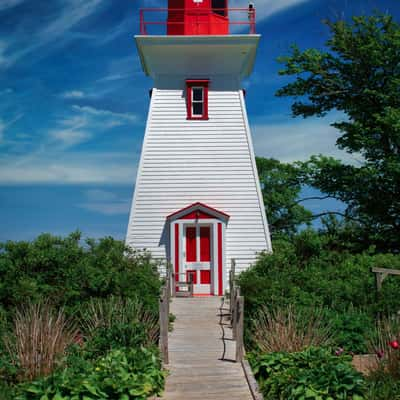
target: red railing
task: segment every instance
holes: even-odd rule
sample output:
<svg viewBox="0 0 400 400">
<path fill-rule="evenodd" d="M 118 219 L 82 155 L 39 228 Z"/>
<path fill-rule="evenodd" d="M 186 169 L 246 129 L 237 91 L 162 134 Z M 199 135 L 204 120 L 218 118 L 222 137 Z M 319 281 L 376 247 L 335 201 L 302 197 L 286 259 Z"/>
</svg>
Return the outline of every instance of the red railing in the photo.
<svg viewBox="0 0 400 400">
<path fill-rule="evenodd" d="M 248 8 L 221 8 L 215 9 L 201 8 L 179 9 L 174 8 L 170 9 L 166 8 L 144 8 L 140 9 L 140 35 L 157 34 L 174 34 L 183 35 L 187 34 L 202 35 L 243 33 L 244 30 L 249 34 L 256 34 L 256 12 L 253 6 Z M 172 32 L 182 32 L 180 33 L 170 33 Z"/>
</svg>

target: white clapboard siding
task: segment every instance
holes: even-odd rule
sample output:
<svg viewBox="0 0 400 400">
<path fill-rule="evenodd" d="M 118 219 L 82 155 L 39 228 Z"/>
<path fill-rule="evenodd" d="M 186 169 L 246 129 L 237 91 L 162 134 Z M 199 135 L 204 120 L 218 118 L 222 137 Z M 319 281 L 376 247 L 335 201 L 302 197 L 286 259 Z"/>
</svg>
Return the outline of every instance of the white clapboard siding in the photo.
<svg viewBox="0 0 400 400">
<path fill-rule="evenodd" d="M 168 230 L 166 226 L 166 216 L 195 202 L 201 202 L 220 210 L 230 215 L 226 233 L 226 258 L 228 269 L 232 258 L 236 259 L 238 272 L 247 268 L 254 262 L 257 253 L 271 250 L 270 238 L 255 165 L 254 157 L 242 91 L 209 91 L 209 120 L 205 121 L 186 120 L 186 103 L 182 90 L 167 90 L 153 89 L 150 109 L 137 179 L 127 235 L 127 244 L 136 249 L 146 249 L 152 252 L 154 257 L 163 259 L 167 257 Z"/>
</svg>

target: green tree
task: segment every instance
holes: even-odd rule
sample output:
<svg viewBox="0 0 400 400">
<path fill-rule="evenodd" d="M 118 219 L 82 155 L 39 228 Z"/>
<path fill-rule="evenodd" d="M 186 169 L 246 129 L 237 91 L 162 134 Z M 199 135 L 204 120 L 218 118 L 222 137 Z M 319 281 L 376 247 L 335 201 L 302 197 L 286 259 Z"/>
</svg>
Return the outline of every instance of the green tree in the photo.
<svg viewBox="0 0 400 400">
<path fill-rule="evenodd" d="M 399 251 L 398 240 L 400 232 L 400 27 L 391 16 L 377 14 L 372 16 L 353 17 L 351 22 L 341 21 L 334 22 L 326 21 L 331 33 L 326 45 L 327 51 L 312 49 L 301 51 L 294 45 L 291 55 L 280 59 L 285 66 L 280 75 L 294 75 L 296 79 L 278 91 L 277 96 L 293 96 L 295 100 L 292 106 L 293 116 L 323 116 L 331 110 L 337 110 L 345 114 L 345 118 L 332 124 L 342 133 L 337 142 L 338 147 L 352 153 L 362 154 L 363 160 L 360 165 L 346 165 L 337 160 L 323 156 L 315 157 L 305 164 L 304 181 L 347 204 L 346 217 L 359 224 L 362 229 L 362 239 L 374 243 L 383 250 Z"/>
<path fill-rule="evenodd" d="M 257 157 L 256 159 L 258 172 L 262 189 L 263 197 L 269 224 L 272 236 L 275 237 L 280 234 L 292 235 L 296 232 L 299 225 L 310 222 L 312 218 L 312 213 L 303 207 L 300 203 L 299 196 L 302 187 L 299 170 L 295 165 L 282 163 L 277 160 Z"/>
</svg>

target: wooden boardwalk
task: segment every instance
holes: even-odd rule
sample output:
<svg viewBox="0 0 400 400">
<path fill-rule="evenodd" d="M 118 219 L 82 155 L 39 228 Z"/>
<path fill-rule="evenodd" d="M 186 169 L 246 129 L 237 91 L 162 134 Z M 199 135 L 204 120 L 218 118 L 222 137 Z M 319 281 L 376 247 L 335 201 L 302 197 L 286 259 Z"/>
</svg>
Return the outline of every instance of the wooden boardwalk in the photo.
<svg viewBox="0 0 400 400">
<path fill-rule="evenodd" d="M 235 358 L 235 342 L 231 340 L 231 330 L 224 325 L 226 340 L 222 341 L 222 330 L 220 324 L 219 309 L 221 305 L 221 298 L 215 297 L 194 298 L 173 298 L 170 310 L 176 317 L 173 331 L 169 333 L 169 364 L 167 368 L 170 372 L 166 382 L 166 388 L 162 399 L 167 400 L 223 400 L 251 400 L 252 396 L 244 373 L 241 364 L 233 362 Z M 225 360 L 221 360 L 224 350 L 224 342 L 226 346 Z"/>
</svg>

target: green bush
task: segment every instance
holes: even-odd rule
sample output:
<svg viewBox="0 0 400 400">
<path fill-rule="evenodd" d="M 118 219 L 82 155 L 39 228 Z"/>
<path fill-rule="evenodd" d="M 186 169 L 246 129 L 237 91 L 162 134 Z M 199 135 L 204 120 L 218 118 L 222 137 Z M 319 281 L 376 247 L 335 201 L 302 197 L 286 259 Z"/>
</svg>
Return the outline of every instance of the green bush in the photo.
<svg viewBox="0 0 400 400">
<path fill-rule="evenodd" d="M 109 237 L 98 240 L 88 239 L 83 244 L 79 231 L 64 238 L 57 237 L 46 234 L 41 235 L 32 242 L 8 242 L 0 245 L 0 312 L 2 307 L 9 318 L 15 308 L 24 303 L 36 303 L 44 298 L 56 306 L 64 306 L 67 314 L 71 315 L 80 308 L 82 304 L 93 298 L 106 298 L 112 295 L 128 298 L 134 297 L 140 299 L 147 309 L 157 310 L 157 301 L 161 283 L 157 271 L 157 266 L 148 253 L 136 253 L 126 247 L 124 243 Z"/>
<path fill-rule="evenodd" d="M 19 388 L 19 393 L 15 400 L 74 400 L 84 399 L 88 400 L 103 399 L 139 400 L 146 399 L 151 396 L 160 394 L 164 384 L 164 374 L 161 370 L 160 362 L 155 351 L 143 348 L 135 349 L 126 349 L 122 348 L 110 351 L 107 355 L 94 362 L 86 361 L 79 357 L 75 358 L 73 363 L 65 369 L 56 372 L 50 376 L 30 383 L 22 384 Z"/>
<path fill-rule="evenodd" d="M 388 277 L 383 284 L 380 300 L 376 302 L 375 285 L 375 278 L 370 269 L 375 266 L 400 269 L 400 256 L 389 254 L 372 255 L 368 253 L 356 254 L 334 250 L 327 238 L 311 230 L 307 230 L 289 240 L 282 239 L 274 241 L 274 254 L 261 254 L 254 266 L 240 275 L 238 281 L 246 301 L 246 325 L 251 327 L 251 320 L 255 318 L 262 307 L 266 306 L 271 309 L 293 305 L 296 309 L 307 308 L 325 308 L 327 321 L 333 323 L 335 330 L 334 343 L 348 351 L 359 352 L 366 352 L 365 338 L 374 332 L 374 318 L 378 310 L 389 316 L 400 310 L 400 279 L 396 277 Z M 252 341 L 247 337 L 248 345 Z"/>
<path fill-rule="evenodd" d="M 85 351 L 89 353 L 92 358 L 94 358 L 105 353 L 110 350 L 127 347 L 132 348 L 137 348 L 143 345 L 146 341 L 146 333 L 143 324 L 139 323 L 133 324 L 116 324 L 109 328 L 107 327 L 98 327 L 93 333 L 93 335 L 85 346 Z"/>
<path fill-rule="evenodd" d="M 150 347 L 158 338 L 158 300 L 161 283 L 158 272 L 158 266 L 148 253 L 133 252 L 120 241 L 109 238 L 82 241 L 80 233 L 76 232 L 64 238 L 44 234 L 31 242 L 8 242 L 0 245 L 0 336 L 10 337 L 11 323 L 17 309 L 25 304 L 34 305 L 44 301 L 58 309 L 63 308 L 68 316 L 79 322 L 81 334 L 75 338 L 80 344 L 69 349 L 69 354 L 56 372 L 31 383 L 17 384 L 23 373 L 4 354 L 3 343 L 0 339 L 0 399 L 15 399 L 14 389 L 20 387 L 20 399 L 57 399 L 57 393 L 69 399 L 75 391 L 88 399 L 97 398 L 86 385 L 94 385 L 95 391 L 107 393 L 107 397 L 100 398 L 137 399 L 146 398 L 148 393 L 157 393 L 163 385 L 163 376 L 156 352 L 141 347 Z M 89 322 L 95 322 L 89 327 Z M 106 372 L 101 372 L 104 366 Z"/>
<path fill-rule="evenodd" d="M 351 358 L 347 356 L 334 356 L 329 350 L 312 347 L 304 351 L 295 353 L 287 353 L 283 352 L 262 354 L 250 353 L 248 357 L 264 397 L 270 400 L 301 400 L 305 399 L 326 400 L 340 399 L 345 400 L 357 400 L 364 399 L 365 383 L 362 375 L 353 369 L 350 362 Z"/>
<path fill-rule="evenodd" d="M 158 314 L 151 310 L 147 310 L 145 306 L 136 298 L 124 298 L 113 296 L 103 299 L 92 299 L 86 304 L 82 305 L 80 321 L 81 328 L 85 338 L 89 339 L 89 346 L 96 352 L 104 352 L 116 347 L 135 347 L 155 345 L 158 341 L 159 330 L 158 323 Z"/>
</svg>

